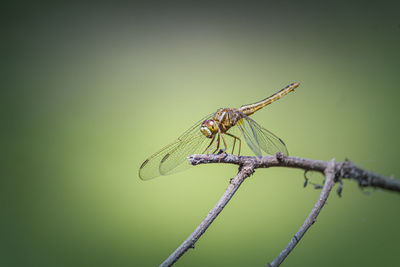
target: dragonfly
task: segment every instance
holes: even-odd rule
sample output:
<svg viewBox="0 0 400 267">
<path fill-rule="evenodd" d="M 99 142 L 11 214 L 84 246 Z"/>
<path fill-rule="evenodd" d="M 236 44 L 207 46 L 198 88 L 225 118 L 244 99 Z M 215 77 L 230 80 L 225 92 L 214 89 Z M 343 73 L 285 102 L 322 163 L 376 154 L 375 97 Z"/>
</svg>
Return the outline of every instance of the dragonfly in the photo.
<svg viewBox="0 0 400 267">
<path fill-rule="evenodd" d="M 256 156 L 261 156 L 265 153 L 270 155 L 281 151 L 284 155 L 288 155 L 288 151 L 284 142 L 274 134 L 261 126 L 248 116 L 288 94 L 298 87 L 300 83 L 292 83 L 274 94 L 260 101 L 250 104 L 244 105 L 239 108 L 221 108 L 213 113 L 208 115 L 195 124 L 174 141 L 149 157 L 142 163 L 139 169 L 139 177 L 143 180 L 148 180 L 163 175 L 168 175 L 185 169 L 191 166 L 188 160 L 188 156 L 195 154 L 219 154 L 224 155 L 228 149 L 227 138 L 231 138 L 232 148 L 232 155 L 237 142 L 238 144 L 237 154 L 240 158 L 242 139 L 233 133 L 232 129 L 238 128 L 247 144 Z"/>
</svg>

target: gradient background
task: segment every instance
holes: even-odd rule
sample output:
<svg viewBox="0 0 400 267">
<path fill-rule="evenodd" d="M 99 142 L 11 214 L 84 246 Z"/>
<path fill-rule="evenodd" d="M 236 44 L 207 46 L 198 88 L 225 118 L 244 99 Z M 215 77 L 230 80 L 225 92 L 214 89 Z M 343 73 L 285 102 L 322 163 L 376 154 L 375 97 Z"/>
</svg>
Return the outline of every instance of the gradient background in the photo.
<svg viewBox="0 0 400 267">
<path fill-rule="evenodd" d="M 237 170 L 236 166 L 220 165 L 198 166 L 181 173 L 144 182 L 138 178 L 138 168 L 145 158 L 177 137 L 199 119 L 220 107 L 234 107 L 260 100 L 295 81 L 302 83 L 296 91 L 254 115 L 254 119 L 285 141 L 291 155 L 326 160 L 335 158 L 340 162 L 347 157 L 362 167 L 387 176 L 400 176 L 398 160 L 400 34 L 399 6 L 394 3 L 311 2 L 293 3 L 278 1 L 263 4 L 217 3 L 185 4 L 172 2 L 122 5 L 29 5 L 21 3 L 4 7 L 1 107 L 0 266 L 155 266 L 161 263 L 194 229 L 221 196 Z M 312 208 L 321 191 L 303 187 L 303 172 L 298 169 L 259 169 L 242 187 L 197 245 L 179 260 L 176 266 L 263 266 L 277 255 L 298 229 Z M 355 182 L 345 181 L 342 199 L 333 192 L 316 223 L 285 262 L 284 266 L 393 266 L 398 264 L 400 215 L 398 194 L 376 190 L 360 190 Z M 322 183 L 322 175 L 311 174 L 312 182 Z"/>
</svg>

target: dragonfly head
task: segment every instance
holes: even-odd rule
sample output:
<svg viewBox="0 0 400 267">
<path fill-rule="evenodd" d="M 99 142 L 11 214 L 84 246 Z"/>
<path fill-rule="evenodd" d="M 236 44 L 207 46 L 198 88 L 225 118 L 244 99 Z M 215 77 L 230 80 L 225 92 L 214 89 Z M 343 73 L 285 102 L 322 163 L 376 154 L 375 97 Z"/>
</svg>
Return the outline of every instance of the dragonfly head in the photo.
<svg viewBox="0 0 400 267">
<path fill-rule="evenodd" d="M 216 122 L 213 120 L 206 120 L 202 122 L 200 130 L 204 136 L 208 137 L 206 138 L 211 138 L 218 132 L 218 128 Z"/>
</svg>

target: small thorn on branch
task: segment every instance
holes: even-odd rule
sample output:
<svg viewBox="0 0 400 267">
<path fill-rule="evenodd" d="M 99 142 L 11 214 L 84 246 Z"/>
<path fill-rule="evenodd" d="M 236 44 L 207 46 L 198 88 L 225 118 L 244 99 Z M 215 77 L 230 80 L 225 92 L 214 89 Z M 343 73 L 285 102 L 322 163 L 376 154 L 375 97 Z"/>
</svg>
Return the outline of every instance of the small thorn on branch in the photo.
<svg viewBox="0 0 400 267">
<path fill-rule="evenodd" d="M 314 189 L 320 189 L 324 186 L 318 184 L 314 184 Z"/>
<path fill-rule="evenodd" d="M 303 187 L 305 188 L 308 184 L 309 178 L 308 179 L 307 174 L 309 170 L 305 170 L 304 173 L 304 179 L 305 179 Z"/>
<path fill-rule="evenodd" d="M 280 162 L 282 162 L 284 158 L 284 154 L 282 152 L 278 152 L 274 155 L 276 155 L 276 159 Z"/>
<path fill-rule="evenodd" d="M 339 184 L 337 189 L 337 193 L 339 197 L 342 197 L 343 184 L 342 179 L 339 179 L 338 181 L 338 185 Z"/>
</svg>

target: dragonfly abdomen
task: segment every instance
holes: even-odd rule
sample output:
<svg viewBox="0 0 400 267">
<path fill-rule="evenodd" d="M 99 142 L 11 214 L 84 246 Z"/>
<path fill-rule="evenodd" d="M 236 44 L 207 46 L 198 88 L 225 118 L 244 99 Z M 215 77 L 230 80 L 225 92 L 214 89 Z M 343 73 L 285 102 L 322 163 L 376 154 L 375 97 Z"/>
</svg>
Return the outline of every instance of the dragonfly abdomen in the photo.
<svg viewBox="0 0 400 267">
<path fill-rule="evenodd" d="M 298 84 L 300 83 L 292 83 L 274 94 L 258 102 L 251 104 L 245 105 L 239 108 L 239 111 L 243 113 L 248 116 L 269 104 L 281 98 L 291 92 L 300 85 Z"/>
</svg>

